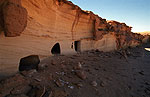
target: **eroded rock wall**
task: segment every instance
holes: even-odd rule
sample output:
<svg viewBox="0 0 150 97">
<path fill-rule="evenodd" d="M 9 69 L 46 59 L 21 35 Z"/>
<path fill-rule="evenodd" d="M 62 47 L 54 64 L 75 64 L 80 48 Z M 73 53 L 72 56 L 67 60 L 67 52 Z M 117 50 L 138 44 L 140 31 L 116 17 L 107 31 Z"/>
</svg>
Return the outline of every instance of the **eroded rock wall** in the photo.
<svg viewBox="0 0 150 97">
<path fill-rule="evenodd" d="M 90 11 L 85 11 L 76 5 L 69 1 L 65 0 L 0 0 L 0 68 L 0 74 L 8 74 L 8 71 L 12 73 L 17 71 L 19 62 L 21 58 L 26 56 L 33 55 L 38 55 L 41 57 L 52 55 L 51 51 L 55 44 L 59 43 L 60 45 L 61 54 L 66 54 L 75 53 L 79 51 L 84 51 L 94 49 L 98 49 L 101 51 L 111 51 L 121 49 L 130 46 L 136 46 L 140 44 L 145 37 L 139 34 L 135 34 L 131 32 L 131 28 L 124 23 L 120 23 L 116 21 L 108 21 L 102 18 Z M 144 41 L 147 39 L 146 37 Z"/>
<path fill-rule="evenodd" d="M 43 37 L 48 37 L 55 40 L 79 40 L 82 38 L 91 38 L 93 37 L 94 27 L 94 20 L 92 20 L 90 15 L 89 13 L 82 10 L 77 6 L 73 4 L 70 2 L 62 0 L 22 0 L 22 3 L 23 7 L 27 9 L 28 13 L 28 24 L 25 31 L 24 30 L 23 34 L 29 34 L 34 36 Z"/>
<path fill-rule="evenodd" d="M 0 4 L 1 18 L 0 17 L 1 30 L 4 30 L 5 36 L 18 36 L 22 33 L 26 35 L 30 35 L 40 37 L 47 37 L 51 38 L 55 40 L 65 40 L 63 39 L 72 40 L 78 40 L 90 38 L 95 40 L 99 40 L 103 38 L 103 35 L 113 32 L 117 33 L 116 34 L 116 37 L 118 41 L 118 48 L 121 48 L 125 46 L 123 45 L 129 44 L 127 45 L 131 44 L 129 42 L 134 40 L 136 40 L 132 38 L 136 38 L 138 40 L 135 36 L 131 31 L 131 27 L 127 26 L 125 23 L 121 23 L 116 21 L 108 21 L 89 11 L 84 11 L 79 7 L 71 2 L 66 0 L 1 0 Z M 25 27 L 27 29 L 24 31 Z M 28 20 L 28 25 L 27 23 Z"/>
<path fill-rule="evenodd" d="M 139 37 L 135 37 L 136 34 L 131 31 L 132 27 L 129 26 L 124 23 L 122 23 L 115 21 L 107 21 L 107 22 L 110 26 L 109 31 L 112 32 L 112 31 L 115 32 L 116 37 L 117 41 L 116 40 L 117 45 L 117 49 L 120 49 L 130 47 L 134 47 L 141 44 L 141 40 L 143 39 L 138 38 L 143 36 L 140 35 Z"/>
</svg>

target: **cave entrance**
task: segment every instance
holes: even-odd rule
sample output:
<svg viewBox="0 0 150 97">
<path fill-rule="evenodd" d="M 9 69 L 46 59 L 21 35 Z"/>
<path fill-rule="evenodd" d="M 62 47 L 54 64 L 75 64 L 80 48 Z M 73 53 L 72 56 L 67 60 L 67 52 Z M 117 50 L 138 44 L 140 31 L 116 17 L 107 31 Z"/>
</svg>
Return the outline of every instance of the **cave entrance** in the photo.
<svg viewBox="0 0 150 97">
<path fill-rule="evenodd" d="M 19 67 L 19 71 L 28 71 L 34 69 L 38 70 L 38 65 L 40 62 L 39 56 L 37 55 L 29 55 L 31 56 L 24 57 L 20 59 Z"/>
<path fill-rule="evenodd" d="M 60 48 L 60 44 L 58 43 L 56 43 L 51 50 L 51 53 L 54 54 L 60 54 L 61 52 Z"/>
<path fill-rule="evenodd" d="M 80 52 L 80 48 L 81 42 L 79 41 L 75 41 L 74 43 L 74 47 L 76 52 Z"/>
</svg>

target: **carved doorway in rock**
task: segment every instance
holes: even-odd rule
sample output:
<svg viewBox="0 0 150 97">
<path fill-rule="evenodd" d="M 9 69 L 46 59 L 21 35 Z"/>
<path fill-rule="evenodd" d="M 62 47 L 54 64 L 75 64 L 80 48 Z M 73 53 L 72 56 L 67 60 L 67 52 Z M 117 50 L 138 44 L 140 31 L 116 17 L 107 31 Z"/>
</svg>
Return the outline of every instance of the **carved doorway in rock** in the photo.
<svg viewBox="0 0 150 97">
<path fill-rule="evenodd" d="M 60 54 L 61 52 L 60 45 L 61 44 L 57 43 L 52 47 L 51 52 L 53 54 Z"/>
<path fill-rule="evenodd" d="M 74 47 L 76 52 L 80 52 L 81 50 L 81 42 L 79 41 L 75 41 L 74 43 Z"/>
</svg>

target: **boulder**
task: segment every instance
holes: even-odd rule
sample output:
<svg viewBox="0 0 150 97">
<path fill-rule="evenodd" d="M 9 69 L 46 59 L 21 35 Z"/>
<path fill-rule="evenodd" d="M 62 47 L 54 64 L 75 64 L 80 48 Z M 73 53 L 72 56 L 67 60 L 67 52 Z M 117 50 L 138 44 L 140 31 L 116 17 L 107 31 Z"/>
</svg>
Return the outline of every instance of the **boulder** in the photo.
<svg viewBox="0 0 150 97">
<path fill-rule="evenodd" d="M 19 71 L 23 71 L 28 70 L 26 71 L 34 69 L 38 70 L 38 65 L 40 62 L 39 56 L 37 55 L 32 55 L 22 58 L 21 59 L 19 65 Z"/>
<path fill-rule="evenodd" d="M 19 2 L 17 2 L 17 0 L 8 0 L 8 1 L 2 9 L 3 15 L 4 30 L 5 36 L 10 37 L 21 36 L 19 35 L 23 32 L 27 25 L 27 10 L 20 5 L 19 6 Z M 16 1 L 16 5 L 14 2 Z M 10 1 L 12 2 L 9 2 Z"/>
</svg>

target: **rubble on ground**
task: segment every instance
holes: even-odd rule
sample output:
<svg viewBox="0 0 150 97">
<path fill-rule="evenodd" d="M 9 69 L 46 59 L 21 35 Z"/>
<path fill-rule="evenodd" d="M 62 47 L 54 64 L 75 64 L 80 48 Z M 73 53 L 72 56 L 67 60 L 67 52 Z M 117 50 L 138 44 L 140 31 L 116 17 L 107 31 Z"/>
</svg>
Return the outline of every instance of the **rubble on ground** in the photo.
<svg viewBox="0 0 150 97">
<path fill-rule="evenodd" d="M 21 71 L 19 72 L 15 75 L 4 80 L 0 81 L 0 97 L 82 97 L 88 97 L 88 95 L 92 95 L 95 97 L 100 97 L 101 93 L 106 93 L 101 97 L 105 97 L 107 94 L 105 90 L 109 90 L 110 86 L 111 88 L 115 87 L 123 89 L 118 91 L 127 91 L 122 95 L 126 95 L 134 93 L 135 92 L 129 92 L 133 89 L 137 89 L 131 84 L 128 88 L 124 88 L 131 82 L 123 82 L 124 83 L 120 82 L 125 79 L 126 80 L 130 78 L 131 74 L 128 75 L 128 71 L 125 70 L 130 68 L 127 67 L 130 66 L 139 66 L 137 65 L 138 63 L 134 60 L 137 58 L 142 58 L 143 56 L 143 48 L 144 47 L 140 46 L 139 47 L 133 48 L 123 49 L 119 51 L 109 52 L 104 52 L 96 50 L 89 51 L 81 53 L 82 54 L 63 56 L 54 56 L 50 58 L 43 60 L 38 66 L 38 70 L 34 69 Z M 137 69 L 136 76 L 136 80 L 142 81 L 137 77 L 141 76 L 146 78 L 146 76 L 147 72 L 136 68 Z M 145 87 L 147 87 L 147 89 L 143 89 L 147 92 L 139 92 L 145 95 L 149 95 L 149 91 L 147 86 L 149 86 L 149 82 L 145 80 Z M 134 79 L 130 79 L 131 81 L 135 81 L 135 77 Z M 118 92 L 118 95 L 120 95 L 121 92 Z M 129 87 L 130 87 L 131 90 L 129 91 Z M 132 96 L 135 97 L 140 97 L 138 96 Z M 136 95 L 136 91 L 134 95 Z M 115 88 L 114 90 L 111 91 L 115 91 Z M 147 64 L 149 63 L 144 63 Z M 111 94 L 114 95 L 116 94 Z M 130 96 L 125 96 L 128 97 Z"/>
</svg>

